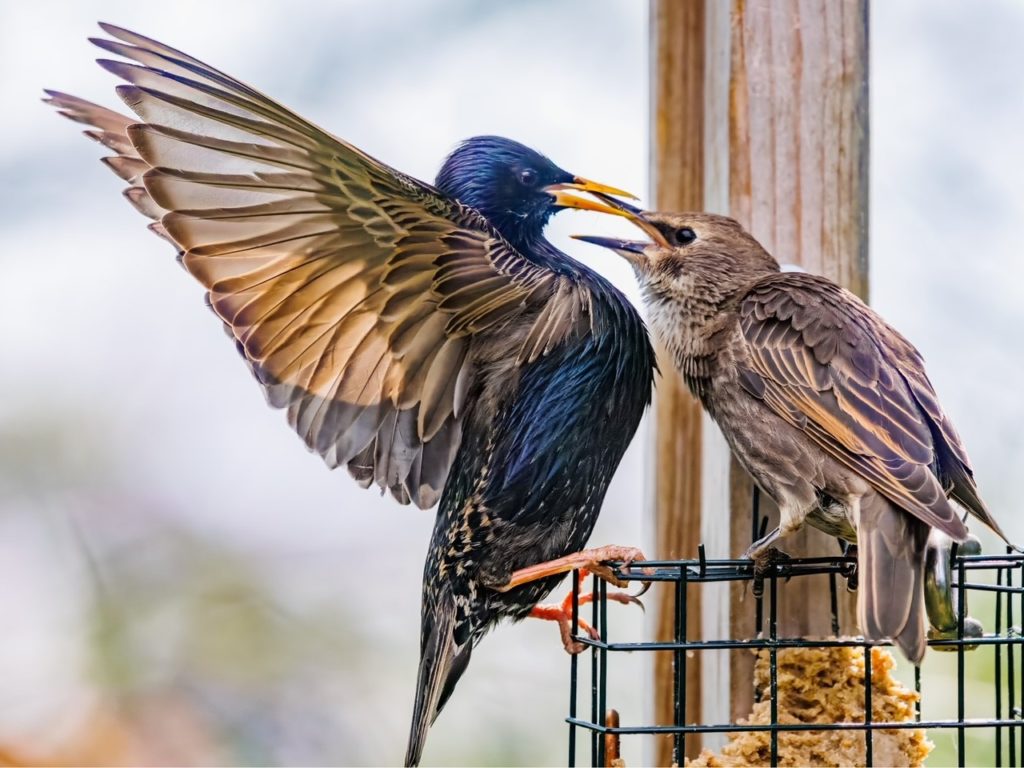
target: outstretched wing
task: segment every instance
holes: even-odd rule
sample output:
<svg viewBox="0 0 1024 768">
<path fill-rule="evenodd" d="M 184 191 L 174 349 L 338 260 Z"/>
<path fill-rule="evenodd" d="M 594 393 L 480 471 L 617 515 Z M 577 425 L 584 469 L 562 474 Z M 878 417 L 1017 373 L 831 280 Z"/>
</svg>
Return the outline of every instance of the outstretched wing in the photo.
<svg viewBox="0 0 1024 768">
<path fill-rule="evenodd" d="M 116 91 L 138 117 L 137 121 L 65 94 L 49 92 L 51 102 L 66 116 L 93 127 L 86 133 L 118 153 L 105 162 L 130 185 L 124 194 L 142 213 L 155 220 L 151 227 L 178 247 L 183 266 L 207 288 L 209 304 L 220 317 L 275 407 L 286 408 L 291 426 L 332 467 L 344 464 L 364 488 L 374 482 L 403 502 L 429 508 L 437 501 L 460 441 L 462 412 L 474 379 L 474 346 L 481 335 L 501 333 L 525 338 L 516 361 L 531 361 L 571 334 L 584 333 L 589 324 L 589 294 L 573 280 L 533 264 L 508 245 L 481 216 L 337 139 L 238 81 L 174 49 L 117 27 L 102 25 L 115 40 L 95 39 L 95 45 L 134 62 L 99 60 L 101 65 L 128 82 Z"/>
<path fill-rule="evenodd" d="M 892 502 L 959 541 L 967 535 L 965 527 L 946 498 L 941 456 L 951 440 L 918 400 L 927 392 L 931 409 L 942 416 L 918 352 L 851 293 L 817 276 L 788 272 L 760 281 L 740 303 L 740 324 L 753 370 L 746 372 L 744 386 L 790 424 L 795 425 L 838 462 L 856 472 Z M 966 464 L 966 457 L 953 432 L 955 448 Z"/>
</svg>

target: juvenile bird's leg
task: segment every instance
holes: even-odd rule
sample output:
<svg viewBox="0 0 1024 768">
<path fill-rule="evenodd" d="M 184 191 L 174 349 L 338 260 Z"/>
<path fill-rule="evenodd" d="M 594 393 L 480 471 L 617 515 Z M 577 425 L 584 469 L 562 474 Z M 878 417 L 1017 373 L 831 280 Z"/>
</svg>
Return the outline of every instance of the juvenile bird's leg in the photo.
<svg viewBox="0 0 1024 768">
<path fill-rule="evenodd" d="M 498 592 L 505 592 L 529 582 L 583 568 L 606 581 L 618 587 L 627 587 L 627 582 L 617 577 L 612 569 L 603 563 L 611 561 L 622 561 L 622 569 L 627 569 L 635 561 L 642 561 L 646 559 L 642 551 L 637 548 L 613 545 L 606 546 L 585 550 L 543 563 L 537 564 L 515 571 L 507 584 L 494 587 Z M 640 595 L 649 587 L 649 582 L 645 582 L 645 586 Z"/>
<path fill-rule="evenodd" d="M 759 572 L 762 574 L 777 556 L 788 557 L 785 553 L 774 547 L 774 543 L 782 537 L 781 528 L 777 527 L 765 536 L 752 543 L 744 553 L 742 558 L 754 560 L 755 566 L 755 573 Z"/>
<path fill-rule="evenodd" d="M 560 604 L 543 604 L 535 606 L 529 615 L 533 618 L 558 622 L 559 629 L 563 645 L 567 653 L 574 655 L 585 650 L 585 645 L 573 639 L 572 630 L 572 611 L 573 595 L 571 591 Z M 625 604 L 636 604 L 643 608 L 642 604 L 637 597 L 628 593 L 612 591 L 607 594 L 608 599 Z M 586 633 L 593 639 L 599 639 L 599 633 L 591 625 L 581 618 L 576 618 L 579 630 Z M 591 603 L 595 597 L 593 591 L 579 595 L 578 608 Z M 580 582 L 589 574 L 586 568 L 579 568 Z"/>
</svg>

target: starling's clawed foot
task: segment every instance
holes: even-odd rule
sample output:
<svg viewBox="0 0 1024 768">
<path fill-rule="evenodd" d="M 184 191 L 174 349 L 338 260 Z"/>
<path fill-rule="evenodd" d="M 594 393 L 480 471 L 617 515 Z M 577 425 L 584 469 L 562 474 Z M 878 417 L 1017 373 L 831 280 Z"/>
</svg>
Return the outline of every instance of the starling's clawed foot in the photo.
<svg viewBox="0 0 1024 768">
<path fill-rule="evenodd" d="M 573 638 L 572 627 L 573 592 L 569 592 L 560 605 L 550 604 L 537 605 L 530 612 L 529 617 L 558 622 L 560 634 L 566 652 L 572 655 L 580 654 L 587 646 Z M 643 609 L 643 605 L 636 595 L 624 592 L 607 592 L 607 599 L 624 604 L 635 604 Z M 585 633 L 595 640 L 601 639 L 599 633 L 591 625 L 581 618 L 577 618 L 577 624 L 580 631 Z M 577 604 L 578 608 L 594 601 L 594 592 L 579 595 Z M 587 574 L 586 569 L 580 569 L 581 581 Z"/>
<path fill-rule="evenodd" d="M 514 572 L 506 584 L 493 588 L 500 592 L 505 592 L 530 582 L 579 569 L 585 569 L 606 581 L 618 587 L 626 587 L 629 583 L 617 575 L 616 571 L 605 564 L 615 561 L 623 563 L 617 572 L 631 571 L 631 563 L 647 560 L 641 549 L 615 545 L 608 545 L 600 547 L 581 551 L 561 558 L 527 567 Z M 651 573 L 651 569 L 641 569 L 640 574 L 647 575 Z M 644 582 L 643 594 L 649 586 L 649 582 Z"/>
</svg>

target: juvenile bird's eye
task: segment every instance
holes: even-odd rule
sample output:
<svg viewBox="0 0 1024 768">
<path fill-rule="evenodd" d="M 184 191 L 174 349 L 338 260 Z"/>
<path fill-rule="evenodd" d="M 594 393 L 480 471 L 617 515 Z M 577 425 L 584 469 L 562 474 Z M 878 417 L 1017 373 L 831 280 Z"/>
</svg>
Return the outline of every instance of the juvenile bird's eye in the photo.
<svg viewBox="0 0 1024 768">
<path fill-rule="evenodd" d="M 536 184 L 538 176 L 535 170 L 528 168 L 519 172 L 519 181 L 525 186 L 532 187 Z"/>
<path fill-rule="evenodd" d="M 674 238 L 677 245 L 684 246 L 689 244 L 696 240 L 697 238 L 695 231 L 689 227 L 682 227 L 674 231 Z"/>
</svg>

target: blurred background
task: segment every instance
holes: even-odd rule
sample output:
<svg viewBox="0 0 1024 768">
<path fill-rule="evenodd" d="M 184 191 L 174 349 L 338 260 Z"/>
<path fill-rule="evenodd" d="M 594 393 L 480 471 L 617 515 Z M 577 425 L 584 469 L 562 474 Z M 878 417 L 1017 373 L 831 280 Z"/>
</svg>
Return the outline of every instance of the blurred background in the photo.
<svg viewBox="0 0 1024 768">
<path fill-rule="evenodd" d="M 457 140 L 479 133 L 507 134 L 541 150 L 569 171 L 644 194 L 647 188 L 648 10 L 636 0 L 491 3 L 475 0 L 152 4 L 91 1 L 0 4 L 0 98 L 5 106 L 0 159 L 0 604 L 9 621 L 0 638 L 0 762 L 104 764 L 396 764 L 403 754 L 418 654 L 420 574 L 433 516 L 358 489 L 344 472 L 329 473 L 270 408 L 170 250 L 119 196 L 121 183 L 97 161 L 103 151 L 37 100 L 45 86 L 117 106 L 112 77 L 92 64 L 95 20 L 110 20 L 179 47 L 253 85 L 388 163 L 428 181 Z M 876 3 L 872 11 L 872 303 L 926 355 L 932 380 L 970 448 L 984 495 L 1011 535 L 1024 540 L 1013 484 L 1024 472 L 1023 340 L 1024 102 L 1024 6 L 1010 0 Z M 564 760 L 568 663 L 553 625 L 527 621 L 489 636 L 429 738 L 424 762 L 444 764 L 554 764 Z M 609 492 L 593 543 L 651 544 L 644 515 L 646 430 L 642 427 Z M 548 230 L 556 244 L 607 274 L 635 299 L 632 277 L 623 266 L 567 237 L 572 231 L 617 231 L 605 217 L 568 211 Z M 637 673 L 616 703 L 624 711 L 643 711 L 647 696 Z M 643 615 L 615 605 L 627 633 L 643 633 Z"/>
</svg>

